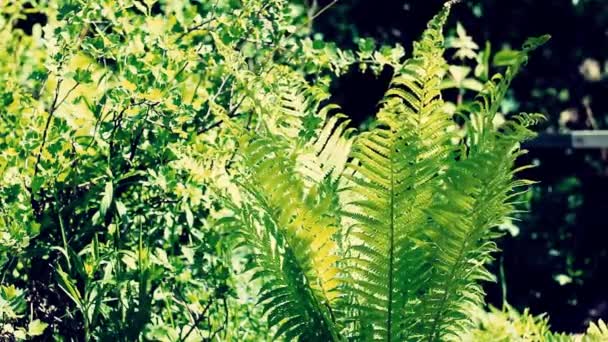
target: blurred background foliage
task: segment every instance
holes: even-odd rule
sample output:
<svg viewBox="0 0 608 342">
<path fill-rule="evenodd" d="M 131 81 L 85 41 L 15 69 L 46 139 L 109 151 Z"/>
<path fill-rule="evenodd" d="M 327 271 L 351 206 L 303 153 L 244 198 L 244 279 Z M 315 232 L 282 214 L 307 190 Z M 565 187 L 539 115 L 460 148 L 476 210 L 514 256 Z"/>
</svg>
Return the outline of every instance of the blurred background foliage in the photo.
<svg viewBox="0 0 608 342">
<path fill-rule="evenodd" d="M 608 209 L 608 150 L 533 149 L 521 163 L 535 163 L 537 167 L 527 172 L 527 176 L 540 182 L 527 195 L 522 206 L 524 210 L 512 224 L 504 227 L 510 232 L 500 243 L 503 252 L 493 266 L 499 282 L 487 286 L 489 302 L 500 306 L 504 298 L 519 310 L 529 306 L 534 314 L 548 312 L 554 330 L 573 332 L 582 331 L 589 321 L 608 317 L 608 254 L 606 213 Z M 504 116 L 529 111 L 543 112 L 549 118 L 541 130 L 552 133 L 584 129 L 608 129 L 608 3 L 604 0 L 522 0 L 502 1 L 466 1 L 454 9 L 449 36 L 458 37 L 457 24 L 461 25 L 482 50 L 487 41 L 491 41 L 493 50 L 516 48 L 528 37 L 549 34 L 553 37 L 533 58 L 512 86 L 512 92 L 502 108 Z M 415 1 L 411 0 L 353 0 L 337 2 L 327 14 L 316 19 L 312 27 L 315 38 L 336 42 L 340 48 L 357 48 L 374 43 L 405 46 L 407 56 L 413 40 L 420 35 L 426 20 L 443 4 L 442 0 Z M 361 125 L 372 114 L 390 79 L 391 71 L 386 69 L 378 75 L 353 65 L 350 71 L 332 84 L 333 101 L 339 103 L 347 114 Z M 311 13 L 333 2 L 329 0 L 304 0 Z"/>
</svg>

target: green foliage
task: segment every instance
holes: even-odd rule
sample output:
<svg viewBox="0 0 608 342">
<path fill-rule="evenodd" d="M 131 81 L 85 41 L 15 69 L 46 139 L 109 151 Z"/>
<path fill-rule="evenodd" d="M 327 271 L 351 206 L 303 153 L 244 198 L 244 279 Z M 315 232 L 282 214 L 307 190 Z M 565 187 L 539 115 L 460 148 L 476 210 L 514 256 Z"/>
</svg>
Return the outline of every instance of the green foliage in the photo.
<svg viewBox="0 0 608 342">
<path fill-rule="evenodd" d="M 347 60 L 321 58 L 323 51 L 306 51 L 301 37 L 306 29 L 294 27 L 301 19 L 286 1 L 212 1 L 200 3 L 176 1 L 61 1 L 13 1 L 0 3 L 0 88 L 2 93 L 0 111 L 0 263 L 3 284 L 15 285 L 22 294 L 18 307 L 12 300 L 2 304 L 2 332 L 10 325 L 31 326 L 32 334 L 42 332 L 40 320 L 49 325 L 45 337 L 58 336 L 75 339 L 162 340 L 253 339 L 266 333 L 245 293 L 246 286 L 231 274 L 232 260 L 226 255 L 221 232 L 214 229 L 207 220 L 220 207 L 209 195 L 206 184 L 229 165 L 237 139 L 223 124 L 231 120 L 241 126 L 256 125 L 266 105 L 285 95 L 276 80 L 303 79 L 305 74 L 327 84 L 331 69 L 339 69 Z M 33 14 L 45 16 L 47 24 L 34 24 L 31 35 L 17 27 Z M 300 134 L 305 137 L 318 123 L 310 116 Z M 297 52 L 313 62 L 293 64 L 290 57 Z M 258 327 L 249 330 L 241 322 Z M 289 123 L 277 120 L 277 127 Z"/>
<path fill-rule="evenodd" d="M 483 303 L 483 292 L 478 282 L 493 279 L 484 266 L 496 249 L 493 240 L 501 234 L 494 229 L 514 212 L 514 198 L 532 182 L 514 178 L 519 169 L 513 169 L 515 159 L 526 151 L 519 150 L 520 142 L 533 136 L 527 127 L 537 122 L 542 116 L 522 114 L 505 123 L 499 130 L 493 122 L 511 81 L 527 59 L 527 54 L 546 38 L 532 39 L 509 58 L 502 57 L 505 75 L 496 74 L 486 82 L 474 103 L 458 107 L 457 116 L 450 115 L 441 97 L 442 85 L 448 66 L 444 59 L 442 28 L 449 11 L 447 7 L 430 22 L 421 40 L 415 44 L 413 56 L 399 67 L 371 129 L 355 138 L 332 118 L 320 117 L 327 123 L 313 139 L 294 139 L 266 123 L 253 135 L 242 132 L 245 141 L 237 153 L 242 170 L 233 175 L 238 187 L 224 197 L 229 203 L 231 214 L 222 221 L 228 231 L 238 231 L 238 245 L 249 251 L 253 280 L 262 279 L 259 289 L 259 300 L 276 332 L 287 340 L 453 340 L 472 327 L 471 310 Z M 303 116 L 310 116 L 311 106 L 303 101 L 289 101 L 283 104 L 291 116 L 293 108 Z M 460 136 L 453 132 L 459 125 L 455 117 L 463 122 L 464 134 Z M 302 169 L 301 156 L 306 156 L 306 167 Z M 332 155 L 338 162 L 328 162 Z"/>
<path fill-rule="evenodd" d="M 608 337 L 608 328 L 604 322 L 600 320 L 598 323 L 591 323 L 585 334 L 573 335 L 554 333 L 550 332 L 549 327 L 548 320 L 545 315 L 533 316 L 526 310 L 522 313 L 507 305 L 501 310 L 492 307 L 488 312 L 480 308 L 470 313 L 475 326 L 458 337 L 463 341 L 493 341 L 560 342 L 596 342 L 605 341 Z"/>
<path fill-rule="evenodd" d="M 476 311 L 472 311 L 472 318 L 474 322 L 473 328 L 459 336 L 464 341 L 545 341 L 545 338 L 550 334 L 549 330 L 548 319 L 544 316 L 533 316 L 527 310 L 522 313 L 518 313 L 514 308 L 507 306 L 502 310 L 491 307 L 488 312 L 480 308 Z"/>
<path fill-rule="evenodd" d="M 514 160 L 523 153 L 518 144 L 533 134 L 527 128 L 540 118 L 522 113 L 498 129 L 492 123 L 512 79 L 539 41 L 531 40 L 519 51 L 496 58 L 507 69 L 477 85 L 477 101 L 450 105 L 442 100 L 449 68 L 444 59 L 442 28 L 449 12 L 448 5 L 431 22 L 409 60 L 402 62 L 403 48 L 376 47 L 373 41 L 362 40 L 358 51 L 345 51 L 316 37 L 310 40 L 303 9 L 284 0 L 206 1 L 13 1 L 0 3 L 0 251 L 0 337 L 19 339 L 169 341 L 298 339 L 303 340 L 451 340 L 471 326 L 471 309 L 483 303 L 479 281 L 493 279 L 484 267 L 495 248 L 496 227 L 513 212 L 513 197 L 530 182 L 515 179 Z M 387 64 L 397 71 L 370 131 L 355 136 L 345 115 L 337 114 L 335 106 L 325 104 L 331 79 L 355 63 L 378 72 Z M 30 34 L 17 25 L 34 12 L 45 17 L 47 23 L 34 25 Z"/>
<path fill-rule="evenodd" d="M 357 61 L 355 52 L 339 50 L 334 44 L 306 37 L 310 30 L 303 8 L 283 0 L 209 1 L 202 2 L 162 1 L 16 1 L 0 3 L 0 260 L 1 284 L 20 292 L 19 300 L 3 300 L 1 331 L 13 331 L 18 338 L 31 325 L 31 335 L 40 333 L 45 323 L 44 338 L 138 340 L 263 339 L 268 333 L 245 280 L 230 270 L 240 270 L 242 260 L 227 254 L 225 233 L 213 225 L 223 206 L 208 186 L 229 179 L 227 171 L 237 167 L 235 152 L 247 131 L 256 132 L 262 125 L 291 139 L 310 140 L 323 122 L 315 109 L 301 116 L 300 105 L 310 106 L 327 97 L 330 79 Z M 398 63 L 399 53 L 377 64 Z M 306 79 L 314 79 L 315 87 L 309 87 Z M 373 57 L 365 63 L 377 63 Z"/>
</svg>

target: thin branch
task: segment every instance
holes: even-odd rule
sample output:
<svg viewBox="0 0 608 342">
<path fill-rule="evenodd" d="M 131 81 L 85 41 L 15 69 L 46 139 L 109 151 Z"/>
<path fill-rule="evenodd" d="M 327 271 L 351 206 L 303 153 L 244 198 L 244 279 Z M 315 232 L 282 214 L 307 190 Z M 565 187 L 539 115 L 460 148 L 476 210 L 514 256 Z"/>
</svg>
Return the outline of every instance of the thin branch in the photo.
<svg viewBox="0 0 608 342">
<path fill-rule="evenodd" d="M 216 20 L 217 20 L 217 16 L 212 16 L 212 17 L 206 20 L 189 28 L 177 37 L 177 39 L 173 42 L 176 43 L 190 33 L 200 29 L 204 26 Z M 213 13 L 216 10 L 219 0 L 216 0 L 211 10 Z"/>
<path fill-rule="evenodd" d="M 236 106 L 232 109 L 228 115 L 228 118 L 232 118 L 241 115 L 239 114 L 234 115 L 244 101 L 246 97 L 245 96 L 241 98 L 241 99 Z M 219 125 L 223 123 L 223 119 L 214 123 L 209 126 L 198 131 L 197 130 L 197 134 L 201 134 L 219 126 Z"/>
<path fill-rule="evenodd" d="M 55 110 L 61 106 L 69 96 L 80 84 L 79 82 L 76 82 L 73 87 L 68 90 L 64 96 L 58 103 L 56 106 Z"/>
<path fill-rule="evenodd" d="M 152 108 L 153 107 L 149 106 L 148 107 L 144 116 L 143 121 L 141 124 L 137 134 L 131 143 L 129 161 L 132 162 L 135 156 L 136 151 L 144 131 L 145 122 Z"/>
<path fill-rule="evenodd" d="M 325 6 L 315 14 L 311 17 L 309 19 L 310 22 L 314 21 L 317 18 L 336 4 L 340 0 L 333 0 L 332 2 Z"/>
<path fill-rule="evenodd" d="M 117 114 L 119 115 L 114 116 L 112 120 L 114 125 L 113 126 L 110 135 L 109 147 L 108 162 L 108 164 L 111 160 L 114 148 L 114 138 L 115 134 L 120 126 L 121 126 L 122 118 L 125 112 L 129 107 L 130 106 L 126 106 Z"/>
<path fill-rule="evenodd" d="M 229 75 L 229 76 L 223 79 L 218 90 L 213 96 L 212 98 L 207 101 L 208 103 L 215 102 L 215 101 L 219 96 L 222 92 L 224 87 L 225 87 L 226 82 L 233 76 L 231 75 Z M 209 104 L 208 109 L 203 118 L 203 119 L 208 117 L 211 111 L 211 107 Z M 230 91 L 232 92 L 234 89 L 234 87 L 232 87 Z"/>
<path fill-rule="evenodd" d="M 55 92 L 52 104 L 51 105 L 45 125 L 42 141 L 36 158 L 36 162 L 34 168 L 34 175 L 36 175 L 38 171 L 38 166 L 40 162 L 43 149 L 46 143 L 47 137 L 51 122 L 55 112 L 65 101 L 80 83 L 76 82 L 66 93 L 61 100 L 58 100 L 59 95 L 61 86 L 63 79 L 59 79 Z"/>
<path fill-rule="evenodd" d="M 185 307 L 187 311 L 189 316 L 190 316 L 189 319 L 193 322 L 195 321 L 194 314 L 190 308 L 188 306 L 185 299 L 184 299 L 179 290 L 175 290 L 174 293 L 182 300 L 178 300 L 178 299 L 174 297 L 171 299 L 179 305 L 181 305 Z"/>
<path fill-rule="evenodd" d="M 210 341 L 214 341 L 213 340 L 218 333 L 224 330 L 225 332 L 227 329 L 229 316 L 229 312 L 226 299 L 224 297 L 223 300 L 223 307 L 225 312 L 224 319 L 224 324 L 221 326 L 211 335 L 210 340 Z"/>
<path fill-rule="evenodd" d="M 210 300 L 206 305 L 202 312 L 193 323 L 189 330 L 188 331 L 185 336 L 181 337 L 181 331 L 180 334 L 180 341 L 185 341 L 189 335 L 190 335 L 198 324 L 204 319 L 207 312 L 210 307 L 213 303 L 213 300 Z"/>
<path fill-rule="evenodd" d="M 56 106 L 58 99 L 61 86 L 63 79 L 59 79 L 55 91 L 53 100 L 50 108 L 48 114 L 43 133 L 42 141 L 37 155 L 36 160 L 34 167 L 34 176 L 36 176 L 38 171 L 38 166 L 40 162 L 41 158 L 42 152 L 46 143 L 47 136 Z"/>
</svg>

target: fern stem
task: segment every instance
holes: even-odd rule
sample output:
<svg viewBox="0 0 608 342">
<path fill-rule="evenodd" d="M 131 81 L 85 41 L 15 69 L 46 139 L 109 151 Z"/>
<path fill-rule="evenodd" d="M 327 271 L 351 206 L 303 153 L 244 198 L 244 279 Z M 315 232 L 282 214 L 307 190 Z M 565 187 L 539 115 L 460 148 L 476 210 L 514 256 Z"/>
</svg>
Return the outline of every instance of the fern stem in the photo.
<svg viewBox="0 0 608 342">
<path fill-rule="evenodd" d="M 387 321 L 387 341 L 390 342 L 392 337 L 392 319 L 393 289 L 394 283 L 393 285 L 394 251 L 394 207 L 395 203 L 394 198 L 394 180 L 393 163 L 391 160 L 390 167 L 390 202 L 389 209 L 390 213 L 389 242 L 389 272 L 388 276 L 389 280 L 388 289 L 388 298 Z"/>
</svg>

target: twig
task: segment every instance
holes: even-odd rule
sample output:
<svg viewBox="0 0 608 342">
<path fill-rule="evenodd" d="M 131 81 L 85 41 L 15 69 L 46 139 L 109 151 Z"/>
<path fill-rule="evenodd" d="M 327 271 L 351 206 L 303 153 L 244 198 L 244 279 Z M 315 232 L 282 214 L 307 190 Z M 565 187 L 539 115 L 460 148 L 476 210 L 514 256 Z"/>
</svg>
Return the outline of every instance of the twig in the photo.
<svg viewBox="0 0 608 342">
<path fill-rule="evenodd" d="M 212 299 L 206 305 L 202 312 L 193 323 L 193 324 L 188 331 L 184 337 L 181 337 L 181 331 L 180 334 L 180 341 L 185 341 L 189 335 L 193 332 L 194 328 L 205 318 L 205 315 L 208 310 L 213 303 Z"/>
<path fill-rule="evenodd" d="M 130 106 L 126 106 L 120 111 L 118 115 L 114 116 L 112 120 L 114 125 L 110 134 L 109 148 L 108 161 L 108 165 L 110 161 L 111 161 L 114 147 L 114 138 L 115 134 L 118 129 L 119 126 L 121 126 L 122 118 L 125 112 L 129 107 Z"/>
<path fill-rule="evenodd" d="M 221 119 L 207 127 L 197 131 L 197 134 L 201 134 L 219 126 L 225 120 Z M 236 106 L 232 109 L 228 115 L 228 118 L 232 118 L 241 115 L 239 114 L 234 115 L 244 101 L 246 97 L 244 96 L 243 96 Z"/>
<path fill-rule="evenodd" d="M 223 79 L 218 90 L 213 96 L 211 99 L 207 100 L 208 103 L 215 102 L 215 101 L 219 96 L 223 90 L 224 87 L 229 78 L 233 75 L 229 75 L 229 76 Z M 203 119 L 208 117 L 211 111 L 211 107 L 209 104 L 207 111 L 204 116 Z M 233 91 L 234 87 L 232 87 L 231 89 L 231 93 Z"/>
<path fill-rule="evenodd" d="M 57 100 L 59 95 L 61 86 L 63 79 L 59 79 L 55 92 L 53 101 L 50 108 L 43 133 L 42 141 L 37 155 L 36 162 L 34 168 L 34 175 L 37 174 L 39 162 L 40 162 L 43 149 L 46 143 L 47 136 L 54 113 L 65 101 L 73 91 L 80 84 L 77 81 L 66 93 L 61 100 Z"/>
<path fill-rule="evenodd" d="M 38 167 L 41 157 L 44 146 L 45 146 L 49 128 L 51 123 L 58 99 L 61 86 L 63 79 L 59 79 L 57 85 L 52 103 L 50 108 L 43 133 L 42 141 L 36 158 L 36 162 L 34 166 L 34 176 L 36 176 L 38 171 Z"/>
<path fill-rule="evenodd" d="M 200 29 L 204 26 L 216 20 L 218 16 L 212 16 L 212 17 L 200 23 L 189 28 L 177 37 L 177 39 L 173 42 L 176 43 L 187 35 L 192 32 Z M 214 12 L 217 7 L 219 0 L 216 0 L 213 6 L 211 11 Z"/>
<path fill-rule="evenodd" d="M 81 84 L 78 82 L 76 82 L 73 87 L 69 89 L 61 100 L 57 104 L 55 109 L 56 109 L 62 105 L 69 96 L 75 89 L 75 88 L 79 86 Z"/>
<path fill-rule="evenodd" d="M 333 0 L 332 2 L 325 6 L 315 14 L 311 17 L 309 18 L 309 22 L 311 22 L 313 21 L 336 4 L 340 0 Z"/>
<path fill-rule="evenodd" d="M 137 134 L 131 143 L 129 161 L 132 162 L 135 156 L 136 151 L 142 136 L 143 136 L 145 122 L 142 122 Z M 143 121 L 146 121 L 150 111 L 152 110 L 150 106 L 149 105 L 144 116 Z"/>
<path fill-rule="evenodd" d="M 175 290 L 175 294 L 182 300 L 178 300 L 177 298 L 173 297 L 172 300 L 178 304 L 181 305 L 183 305 L 186 309 L 188 313 L 190 320 L 194 322 L 195 321 L 194 314 L 190 308 L 189 309 L 188 305 L 183 297 L 179 291 L 180 290 Z"/>
<path fill-rule="evenodd" d="M 228 325 L 229 313 L 229 312 L 226 299 L 224 297 L 223 300 L 223 305 L 225 313 L 224 321 L 224 325 L 223 325 L 212 334 L 210 338 L 210 341 L 214 341 L 213 340 L 217 334 L 223 330 L 226 330 Z"/>
</svg>

